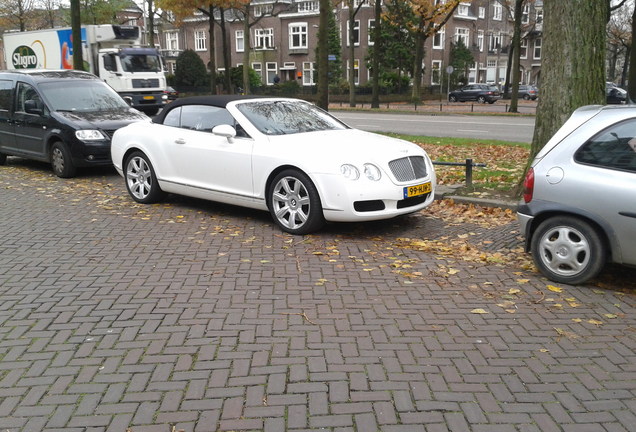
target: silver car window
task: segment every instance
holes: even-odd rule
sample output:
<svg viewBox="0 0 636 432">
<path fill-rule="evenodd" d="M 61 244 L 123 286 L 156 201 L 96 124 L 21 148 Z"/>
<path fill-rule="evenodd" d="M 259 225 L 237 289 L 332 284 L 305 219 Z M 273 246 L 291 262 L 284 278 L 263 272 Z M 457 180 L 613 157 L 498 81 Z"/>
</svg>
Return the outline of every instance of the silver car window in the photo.
<svg viewBox="0 0 636 432">
<path fill-rule="evenodd" d="M 579 148 L 574 156 L 576 162 L 612 169 L 622 170 L 636 172 L 636 119 L 631 119 L 611 126 L 595 136 Z"/>
</svg>

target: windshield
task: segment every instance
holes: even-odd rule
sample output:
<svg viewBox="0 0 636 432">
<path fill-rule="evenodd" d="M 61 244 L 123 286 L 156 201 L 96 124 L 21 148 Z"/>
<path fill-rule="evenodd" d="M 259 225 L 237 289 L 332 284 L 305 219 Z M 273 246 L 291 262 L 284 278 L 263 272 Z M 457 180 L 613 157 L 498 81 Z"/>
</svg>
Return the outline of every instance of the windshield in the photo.
<svg viewBox="0 0 636 432">
<path fill-rule="evenodd" d="M 158 55 L 136 54 L 120 54 L 120 56 L 122 67 L 125 72 L 161 72 L 162 70 L 160 59 Z"/>
<path fill-rule="evenodd" d="M 77 111 L 86 112 L 106 110 L 115 110 L 128 109 L 129 107 L 126 103 L 113 89 L 103 82 L 96 80 L 82 81 L 56 82 L 41 83 L 40 87 L 52 110 L 57 111 Z"/>
<path fill-rule="evenodd" d="M 259 131 L 267 135 L 280 135 L 319 131 L 347 129 L 347 126 L 312 104 L 299 101 L 256 101 L 238 104 L 237 107 Z"/>
</svg>

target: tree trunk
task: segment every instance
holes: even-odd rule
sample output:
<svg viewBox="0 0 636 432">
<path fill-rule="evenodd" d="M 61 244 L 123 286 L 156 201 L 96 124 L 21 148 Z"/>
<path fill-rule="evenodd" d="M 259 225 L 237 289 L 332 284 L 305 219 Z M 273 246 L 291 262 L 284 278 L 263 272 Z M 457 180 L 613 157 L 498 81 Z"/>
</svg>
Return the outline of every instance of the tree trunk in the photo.
<svg viewBox="0 0 636 432">
<path fill-rule="evenodd" d="M 630 69 L 629 64 L 629 60 L 631 57 L 631 45 L 627 45 L 625 48 L 625 57 L 626 61 L 623 62 L 622 70 L 621 73 L 620 86 L 624 88 L 626 81 L 627 83 L 628 75 L 628 70 Z M 634 100 L 632 99 L 630 97 L 630 100 Z"/>
<path fill-rule="evenodd" d="M 566 1 L 544 1 L 543 47 L 542 52 L 541 93 L 537 109 L 536 122 L 529 161 L 529 165 L 534 157 L 575 110 L 584 105 L 605 103 L 605 51 L 606 35 L 605 30 L 609 6 L 607 2 L 595 0 L 570 0 Z M 636 77 L 630 80 L 630 86 L 636 86 Z"/>
<path fill-rule="evenodd" d="M 349 2 L 348 29 L 349 27 L 348 36 L 349 59 L 348 72 L 349 94 L 349 103 L 350 107 L 356 107 L 355 88 L 354 64 L 355 62 L 355 46 L 354 44 L 355 40 L 354 36 L 355 16 L 355 2 Z"/>
<path fill-rule="evenodd" d="M 411 101 L 415 103 L 419 102 L 421 99 L 422 66 L 424 54 L 424 47 L 425 39 L 423 29 L 421 29 L 416 33 L 415 42 L 415 55 L 413 67 L 413 81 Z"/>
<path fill-rule="evenodd" d="M 380 0 L 375 0 L 374 11 L 375 26 L 373 31 L 374 46 L 372 60 L 372 93 L 371 108 L 380 108 L 379 91 L 379 78 L 380 74 L 379 67 L 379 59 L 380 55 L 379 50 L 379 42 L 381 35 L 381 25 L 382 3 Z"/>
<path fill-rule="evenodd" d="M 630 64 L 628 76 L 628 95 L 630 100 L 636 100 L 636 49 L 630 49 L 629 54 L 629 64 Z M 633 46 L 634 37 L 636 37 L 636 8 L 635 8 L 632 15 L 631 26 L 632 44 Z"/>
<path fill-rule="evenodd" d="M 251 41 L 250 34 L 249 9 L 249 5 L 246 4 L 244 14 L 244 41 L 243 64 L 243 94 L 247 95 L 251 93 L 250 84 L 250 73 L 249 75 L 250 67 L 249 61 L 250 55 Z"/>
<path fill-rule="evenodd" d="M 82 47 L 81 32 L 80 0 L 71 0 L 71 10 L 72 32 L 73 41 L 76 41 L 73 45 L 73 69 L 78 70 L 84 70 L 83 53 Z"/>
<path fill-rule="evenodd" d="M 328 51 L 329 15 L 331 12 L 331 0 L 319 0 L 319 8 L 320 14 L 319 21 L 318 36 L 317 59 L 317 106 L 328 111 L 328 87 Z"/>
<path fill-rule="evenodd" d="M 210 47 L 209 45 L 210 60 L 209 64 L 210 70 L 210 88 L 213 95 L 217 94 L 216 83 L 216 70 L 215 47 L 214 20 L 214 8 L 211 4 L 209 7 L 209 25 Z"/>
<path fill-rule="evenodd" d="M 148 12 L 148 28 L 146 29 L 148 32 L 148 40 L 147 42 L 148 46 L 153 47 L 155 46 L 154 33 L 155 24 L 154 23 L 154 12 L 155 14 L 154 5 L 154 0 L 147 0 L 148 9 L 147 14 Z"/>
<path fill-rule="evenodd" d="M 512 93 L 511 104 L 508 112 L 518 112 L 518 93 L 520 77 L 520 44 L 521 22 L 522 6 L 523 0 L 516 0 L 515 7 L 515 17 L 513 37 L 511 46 L 512 56 L 512 71 L 511 75 L 512 85 Z"/>
<path fill-rule="evenodd" d="M 232 93 L 231 84 L 230 70 L 231 66 L 230 54 L 231 50 L 228 39 L 227 35 L 227 31 L 225 17 L 225 9 L 220 8 L 220 13 L 221 31 L 223 51 L 223 60 L 225 72 L 224 75 L 224 84 L 225 90 L 228 94 Z"/>
</svg>

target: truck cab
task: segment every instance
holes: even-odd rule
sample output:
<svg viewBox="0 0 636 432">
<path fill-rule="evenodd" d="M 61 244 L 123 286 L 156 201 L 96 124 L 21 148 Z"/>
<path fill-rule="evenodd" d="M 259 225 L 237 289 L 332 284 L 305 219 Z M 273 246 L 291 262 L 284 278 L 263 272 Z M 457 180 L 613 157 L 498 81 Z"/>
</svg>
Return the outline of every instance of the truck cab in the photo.
<svg viewBox="0 0 636 432">
<path fill-rule="evenodd" d="M 132 106 L 150 115 L 154 115 L 168 101 L 164 91 L 166 85 L 161 58 L 155 48 L 129 47 L 123 48 L 109 48 L 98 50 L 98 68 L 99 76 L 118 92 L 123 98 L 130 98 Z"/>
<path fill-rule="evenodd" d="M 164 91 L 167 86 L 164 74 L 162 59 L 157 49 L 153 48 L 140 46 L 141 37 L 139 26 L 95 25 L 86 27 L 88 43 L 92 47 L 88 50 L 92 55 L 91 59 L 95 73 L 107 83 L 124 98 L 130 98 L 133 107 L 142 111 L 149 115 L 154 115 L 167 101 Z"/>
</svg>

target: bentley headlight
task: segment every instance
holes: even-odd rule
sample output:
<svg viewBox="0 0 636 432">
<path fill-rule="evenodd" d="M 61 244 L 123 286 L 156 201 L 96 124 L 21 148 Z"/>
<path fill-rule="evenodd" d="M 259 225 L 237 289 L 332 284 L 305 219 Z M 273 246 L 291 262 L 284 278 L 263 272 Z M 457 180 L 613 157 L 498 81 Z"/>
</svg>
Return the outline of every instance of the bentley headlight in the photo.
<svg viewBox="0 0 636 432">
<path fill-rule="evenodd" d="M 79 130 L 74 133 L 79 140 L 86 141 L 103 140 L 108 139 L 98 130 Z"/>
<path fill-rule="evenodd" d="M 359 178 L 360 174 L 359 170 L 354 166 L 349 164 L 346 164 L 342 165 L 340 170 L 342 175 L 346 178 L 350 180 L 356 180 Z"/>
<path fill-rule="evenodd" d="M 379 168 L 373 164 L 367 163 L 368 164 L 364 164 L 364 173 L 366 177 L 370 180 L 375 181 L 379 181 L 381 177 L 381 172 Z"/>
</svg>

